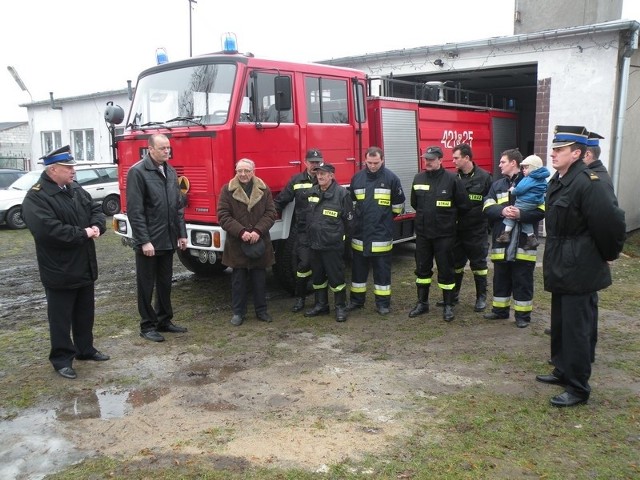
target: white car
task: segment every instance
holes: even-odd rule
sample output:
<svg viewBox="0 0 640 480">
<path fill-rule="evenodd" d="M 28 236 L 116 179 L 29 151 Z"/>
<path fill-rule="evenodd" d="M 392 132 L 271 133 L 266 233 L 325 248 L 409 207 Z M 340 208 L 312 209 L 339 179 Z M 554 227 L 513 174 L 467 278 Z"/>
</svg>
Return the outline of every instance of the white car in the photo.
<svg viewBox="0 0 640 480">
<path fill-rule="evenodd" d="M 91 196 L 95 200 L 102 204 L 102 209 L 106 215 L 112 215 L 120 212 L 120 195 L 118 184 L 117 166 L 112 164 L 79 164 L 75 166 L 76 179 Z M 21 204 L 27 192 L 38 180 L 42 174 L 42 170 L 28 172 L 13 183 L 5 190 L 0 190 L 0 223 L 6 223 L 9 228 L 16 229 L 21 229 L 26 227 L 21 215 Z"/>
</svg>

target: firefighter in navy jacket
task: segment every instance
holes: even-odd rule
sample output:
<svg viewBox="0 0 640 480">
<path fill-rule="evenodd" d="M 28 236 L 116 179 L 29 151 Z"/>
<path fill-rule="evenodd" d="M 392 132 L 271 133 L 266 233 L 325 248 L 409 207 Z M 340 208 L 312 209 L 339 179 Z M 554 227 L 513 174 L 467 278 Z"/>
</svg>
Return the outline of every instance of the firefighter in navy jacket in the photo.
<svg viewBox="0 0 640 480">
<path fill-rule="evenodd" d="M 308 281 L 311 276 L 310 257 L 310 251 L 307 236 L 307 224 L 308 194 L 313 186 L 317 183 L 315 169 L 324 162 L 321 152 L 316 149 L 312 149 L 307 152 L 305 160 L 306 171 L 294 175 L 289 181 L 284 190 L 282 190 L 274 200 L 276 209 L 280 215 L 289 202 L 295 201 L 294 217 L 292 227 L 296 235 L 295 253 L 296 261 L 296 276 L 295 293 L 296 299 L 292 310 L 295 314 L 304 308 Z"/>
<path fill-rule="evenodd" d="M 494 182 L 484 202 L 483 211 L 488 218 L 491 229 L 492 241 L 490 257 L 494 265 L 492 311 L 484 315 L 485 319 L 508 319 L 512 294 L 516 326 L 520 328 L 528 327 L 530 321 L 534 288 L 533 274 L 536 262 L 536 246 L 526 250 L 522 247 L 527 243 L 527 236 L 520 231 L 520 222 L 515 226 L 509 243 L 500 243 L 497 239 L 504 230 L 503 219 L 506 217 L 533 224 L 535 233 L 538 229 L 538 222 L 544 218 L 544 204 L 539 205 L 538 208 L 526 211 L 514 207 L 515 196 L 511 195 L 509 189 L 517 184 L 524 176 L 520 170 L 522 155 L 517 149 L 511 149 L 502 153 L 499 166 L 504 177 Z"/>
<path fill-rule="evenodd" d="M 346 235 L 350 235 L 353 221 L 353 205 L 348 191 L 334 181 L 335 166 L 325 163 L 316 169 L 318 184 L 313 187 L 308 197 L 309 203 L 307 227 L 308 240 L 311 250 L 312 281 L 315 294 L 315 304 L 313 308 L 305 313 L 305 317 L 313 317 L 329 313 L 328 296 L 328 286 L 334 292 L 336 321 L 343 322 L 347 320 L 346 297 L 346 288 L 344 270 L 344 241 Z"/>
<path fill-rule="evenodd" d="M 487 263 L 488 243 L 488 225 L 487 218 L 482 212 L 484 198 L 489 191 L 492 181 L 490 174 L 475 164 L 472 159 L 473 155 L 471 147 L 467 144 L 458 144 L 453 149 L 453 162 L 457 169 L 457 174 L 465 186 L 468 195 L 471 208 L 468 212 L 462 214 L 458 219 L 456 238 L 454 249 L 454 264 L 455 276 L 454 303 L 458 303 L 458 299 L 464 273 L 465 266 L 468 260 L 473 274 L 476 291 L 476 299 L 473 311 L 480 312 L 486 309 L 488 267 Z"/>
<path fill-rule="evenodd" d="M 365 157 L 366 168 L 355 174 L 351 180 L 351 198 L 355 202 L 354 213 L 354 228 L 351 244 L 353 252 L 350 302 L 347 307 L 350 311 L 364 306 L 370 264 L 373 271 L 374 290 L 376 310 L 383 316 L 389 313 L 391 293 L 391 269 L 394 226 L 393 218 L 404 210 L 405 195 L 399 178 L 384 166 L 384 152 L 378 147 L 369 147 Z"/>
<path fill-rule="evenodd" d="M 453 173 L 445 170 L 441 161 L 443 153 L 440 147 L 434 146 L 428 148 L 423 157 L 425 170 L 414 177 L 411 193 L 411 205 L 416 211 L 415 222 L 416 244 L 415 254 L 416 266 L 416 278 L 418 301 L 415 307 L 410 311 L 409 316 L 413 317 L 429 312 L 428 300 L 433 270 L 433 261 L 435 257 L 438 273 L 438 286 L 443 290 L 443 320 L 448 321 L 454 320 L 453 303 L 453 291 L 455 286 L 453 248 L 459 211 L 467 211 L 470 207 L 466 190 L 459 178 Z"/>
<path fill-rule="evenodd" d="M 547 208 L 545 216 L 547 235 L 543 264 L 544 288 L 551 293 L 551 359 L 555 368 L 550 375 L 539 375 L 535 378 L 540 382 L 563 386 L 566 391 L 551 398 L 551 404 L 560 407 L 567 407 L 586 402 L 590 395 L 589 379 L 591 374 L 591 335 L 593 324 L 592 294 L 612 284 L 608 262 L 617 258 L 624 244 L 626 227 L 623 212 L 617 205 L 616 198 L 606 181 L 601 180 L 598 174 L 588 169 L 582 160 L 587 146 L 587 132 L 584 127 L 572 126 L 557 126 L 552 145 L 552 164 L 556 172 L 549 182 L 546 200 Z"/>
</svg>

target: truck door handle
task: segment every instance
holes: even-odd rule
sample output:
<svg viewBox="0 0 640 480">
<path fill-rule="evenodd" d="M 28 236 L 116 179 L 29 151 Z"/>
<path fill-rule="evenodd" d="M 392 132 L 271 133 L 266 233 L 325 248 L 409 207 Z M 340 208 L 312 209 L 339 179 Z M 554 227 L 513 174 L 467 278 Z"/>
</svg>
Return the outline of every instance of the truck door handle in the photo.
<svg viewBox="0 0 640 480">
<path fill-rule="evenodd" d="M 288 162 L 292 165 L 300 165 L 302 161 L 296 160 Z"/>
<path fill-rule="evenodd" d="M 348 157 L 347 156 L 346 161 L 351 162 L 355 162 L 356 159 L 353 157 Z"/>
</svg>

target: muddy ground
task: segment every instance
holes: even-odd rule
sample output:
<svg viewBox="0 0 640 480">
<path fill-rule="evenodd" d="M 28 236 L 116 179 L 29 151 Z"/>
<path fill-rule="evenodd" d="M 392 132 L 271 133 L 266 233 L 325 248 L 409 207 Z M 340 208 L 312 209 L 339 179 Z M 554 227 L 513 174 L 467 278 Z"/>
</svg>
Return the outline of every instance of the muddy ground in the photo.
<svg viewBox="0 0 640 480">
<path fill-rule="evenodd" d="M 75 362 L 78 380 L 66 380 L 56 375 L 47 360 L 48 348 L 46 306 L 33 255 L 34 251 L 28 232 L 0 231 L 0 236 L 9 237 L 16 252 L 3 257 L 0 272 L 0 326 L 3 331 L 19 331 L 27 325 L 39 332 L 33 339 L 40 354 L 0 373 L 4 387 L 40 378 L 52 391 L 33 408 L 19 411 L 4 407 L 0 432 L 0 478 L 38 478 L 89 456 L 104 455 L 144 466 L 179 464 L 197 459 L 225 469 L 240 470 L 252 465 L 296 467 L 318 472 L 346 459 L 358 460 L 369 454 L 379 456 L 411 434 L 417 415 L 422 421 L 440 421 L 427 400 L 476 386 L 520 398 L 534 397 L 544 403 L 558 390 L 532 381 L 540 368 L 546 373 L 550 338 L 542 333 L 548 325 L 548 295 L 539 293 L 531 327 L 516 329 L 512 320 L 487 321 L 472 310 L 472 288 L 470 275 L 465 279 L 463 300 L 451 324 L 444 323 L 432 297 L 432 313 L 410 320 L 406 314 L 415 302 L 412 244 L 398 246 L 394 251 L 393 303 L 391 316 L 382 317 L 375 313 L 370 297 L 364 310 L 353 313 L 345 324 L 337 324 L 331 315 L 312 319 L 288 312 L 292 301 L 269 274 L 269 304 L 274 323 L 261 323 L 250 314 L 246 323 L 239 327 L 230 326 L 229 272 L 212 279 L 201 279 L 189 273 L 176 261 L 173 298 L 177 324 L 189 327 L 187 334 L 166 334 L 166 342 L 157 344 L 139 338 L 135 300 L 135 274 L 132 254 L 111 232 L 97 242 L 101 274 L 97 284 L 96 347 L 112 357 L 107 363 Z M 640 393 L 640 386 L 612 367 L 607 349 L 607 327 L 638 329 L 639 321 L 609 310 L 602 313 L 599 356 L 592 380 L 594 392 L 590 405 L 598 405 L 597 389 L 622 384 Z M 495 360 L 503 357 L 519 359 L 511 363 Z"/>
</svg>

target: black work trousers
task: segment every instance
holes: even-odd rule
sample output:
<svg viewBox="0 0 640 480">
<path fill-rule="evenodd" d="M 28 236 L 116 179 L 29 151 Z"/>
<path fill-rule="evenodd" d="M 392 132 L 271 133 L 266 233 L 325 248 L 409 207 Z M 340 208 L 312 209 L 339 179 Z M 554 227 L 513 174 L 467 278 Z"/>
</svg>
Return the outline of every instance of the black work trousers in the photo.
<svg viewBox="0 0 640 480">
<path fill-rule="evenodd" d="M 345 290 L 344 253 L 344 249 L 328 250 L 319 250 L 311 249 L 311 258 L 312 280 L 314 290 L 319 290 L 327 287 L 327 283 L 333 292 Z"/>
<path fill-rule="evenodd" d="M 95 306 L 94 289 L 94 283 L 75 289 L 59 289 L 45 288 L 46 295 L 51 347 L 49 359 L 56 370 L 66 367 L 72 367 L 72 361 L 76 355 L 87 357 L 93 356 L 97 351 L 93 345 L 93 331 Z"/>
<path fill-rule="evenodd" d="M 154 330 L 160 327 L 165 327 L 171 322 L 173 315 L 171 300 L 171 295 L 173 264 L 173 251 L 156 251 L 155 256 L 144 256 L 141 251 L 136 253 L 136 273 L 138 301 L 138 309 L 140 317 L 140 328 L 142 333 Z M 151 305 L 155 287 L 155 306 Z"/>
<path fill-rule="evenodd" d="M 520 318 L 526 321 L 530 321 L 532 309 L 533 294 L 534 292 L 533 275 L 535 267 L 535 262 L 529 261 L 513 261 L 511 262 L 501 261 L 494 263 L 493 288 L 493 304 L 492 311 L 497 314 L 508 318 L 511 304 L 511 296 L 513 296 L 514 315 L 516 319 Z"/>
<path fill-rule="evenodd" d="M 249 283 L 253 294 L 253 299 L 255 314 L 267 313 L 266 292 L 266 269 L 262 268 L 255 268 L 251 269 L 241 268 L 234 268 L 232 271 L 231 283 L 232 291 L 232 311 L 234 315 L 239 315 L 244 318 L 247 312 L 247 302 L 249 287 Z"/>
<path fill-rule="evenodd" d="M 468 260 L 470 267 L 474 275 L 487 275 L 488 266 L 487 262 L 488 248 L 488 235 L 486 225 L 478 229 L 458 231 L 456 237 L 454 245 L 454 269 L 459 272 L 463 270 Z"/>
<path fill-rule="evenodd" d="M 433 263 L 435 258 L 437 269 L 438 286 L 444 290 L 453 290 L 455 286 L 453 249 L 454 240 L 454 236 L 434 238 L 433 239 L 418 235 L 416 239 L 415 257 L 416 265 L 415 273 L 418 280 L 418 284 L 430 283 L 433 272 Z"/>
<path fill-rule="evenodd" d="M 593 316 L 593 293 L 572 295 L 552 293 L 551 302 L 551 359 L 555 367 L 553 374 L 557 377 L 565 380 L 567 391 L 582 398 L 588 398 L 591 390 L 588 382 L 591 374 L 591 338 L 594 321 Z"/>
</svg>

